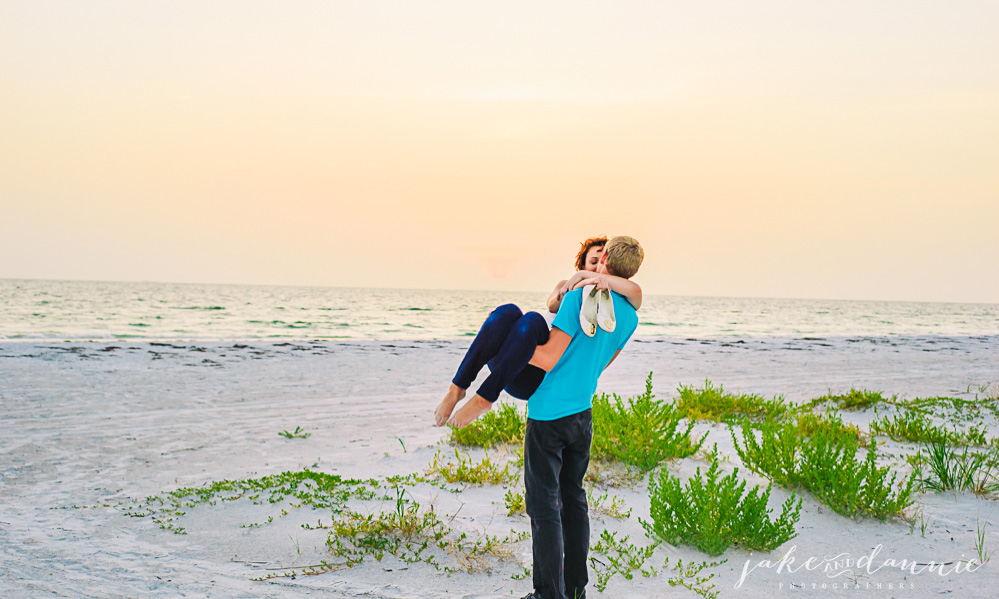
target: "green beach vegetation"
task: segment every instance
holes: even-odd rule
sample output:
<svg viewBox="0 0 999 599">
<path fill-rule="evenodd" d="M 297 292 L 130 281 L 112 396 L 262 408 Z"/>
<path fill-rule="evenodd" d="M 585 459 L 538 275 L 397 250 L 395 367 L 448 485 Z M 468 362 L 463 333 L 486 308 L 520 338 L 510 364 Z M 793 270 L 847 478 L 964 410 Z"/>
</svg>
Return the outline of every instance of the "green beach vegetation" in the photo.
<svg viewBox="0 0 999 599">
<path fill-rule="evenodd" d="M 939 397 L 907 400 L 875 391 L 853 389 L 797 404 L 775 397 L 730 392 L 708 380 L 700 387 L 680 385 L 675 398 L 663 400 L 655 396 L 650 372 L 643 392 L 629 398 L 601 392 L 593 397 L 593 439 L 587 496 L 592 515 L 615 526 L 592 538 L 591 563 L 599 592 L 613 580 L 664 575 L 671 586 L 684 586 L 707 598 L 716 596 L 710 570 L 722 562 L 660 561 L 655 552 L 664 544 L 686 546 L 714 558 L 733 548 L 770 553 L 794 537 L 802 509 L 820 510 L 821 504 L 850 519 L 868 517 L 888 521 L 908 515 L 911 530 L 917 515 L 927 522 L 915 498 L 920 492 L 968 491 L 989 499 L 999 493 L 999 453 L 983 419 L 997 416 L 996 398 L 968 400 Z M 311 565 L 268 572 L 259 579 L 324 573 L 391 556 L 407 564 L 422 564 L 443 572 L 507 571 L 514 580 L 530 575 L 518 558 L 518 546 L 528 535 L 522 479 L 525 412 L 518 404 L 503 402 L 467 428 L 448 430 L 449 450 L 437 449 L 423 471 L 364 480 L 346 478 L 309 468 L 261 477 L 211 482 L 110 505 L 133 517 L 147 517 L 167 531 L 186 535 L 182 521 L 191 511 L 240 502 L 261 507 L 247 513 L 265 515 L 239 525 L 248 529 L 271 525 L 302 509 L 311 510 L 302 530 L 323 532 L 326 556 Z M 508 532 L 493 534 L 464 524 L 440 505 L 438 491 L 457 495 L 483 485 L 502 486 L 495 501 Z M 711 431 L 695 433 L 695 427 L 714 429 L 724 422 L 735 455 L 701 450 Z M 843 411 L 876 410 L 868 431 L 843 419 Z M 629 494 L 628 504 L 647 498 L 649 519 L 632 517 L 632 508 L 614 491 L 619 485 Z M 751 486 L 741 472 L 744 467 L 770 480 L 769 486 Z M 900 446 L 900 455 L 887 454 L 881 446 L 887 436 Z M 677 475 L 688 459 L 700 463 L 692 476 Z M 775 484 L 785 489 L 783 504 L 770 500 Z M 287 438 L 307 438 L 308 434 L 298 428 L 280 433 Z M 644 541 L 624 534 L 627 527 L 644 532 Z M 299 538 L 291 537 L 300 553 Z"/>
<path fill-rule="evenodd" d="M 692 421 L 699 420 L 722 421 L 729 422 L 745 419 L 756 421 L 779 419 L 787 415 L 792 409 L 781 396 L 770 400 L 758 395 L 726 393 L 723 386 L 714 387 L 710 380 L 706 380 L 703 388 L 680 385 L 676 407 L 684 417 Z"/>
<path fill-rule="evenodd" d="M 923 489 L 936 492 L 949 491 L 969 491 L 981 497 L 994 497 L 999 491 L 999 449 L 993 448 L 984 452 L 972 452 L 965 446 L 962 451 L 942 443 L 929 443 L 922 446 L 914 461 L 920 468 L 920 483 Z"/>
<path fill-rule="evenodd" d="M 526 424 L 526 415 L 513 404 L 498 400 L 498 406 L 488 412 L 464 428 L 449 428 L 450 441 L 456 445 L 470 447 L 492 447 L 505 444 L 523 444 L 524 431 Z"/>
<path fill-rule="evenodd" d="M 593 397 L 593 441 L 590 458 L 599 462 L 618 462 L 628 467 L 635 467 L 643 474 L 656 468 L 669 459 L 685 458 L 698 451 L 706 438 L 706 434 L 695 440 L 690 437 L 694 422 L 681 423 L 683 416 L 679 410 L 670 403 L 655 400 L 651 372 L 646 380 L 645 392 L 635 397 L 624 400 L 616 394 L 600 394 Z"/>
<path fill-rule="evenodd" d="M 812 400 L 811 405 L 825 404 L 828 403 L 844 410 L 853 411 L 864 410 L 879 404 L 890 403 L 896 400 L 894 396 L 886 399 L 880 391 L 864 390 L 859 390 L 851 388 L 849 392 L 842 394 L 828 394 Z"/>
<path fill-rule="evenodd" d="M 871 422 L 870 429 L 872 435 L 884 435 L 901 442 L 949 444 L 968 446 L 985 446 L 990 443 L 986 437 L 987 428 L 983 425 L 972 425 L 966 430 L 962 430 L 957 427 L 949 427 L 934 424 L 930 416 L 923 412 L 903 409 L 900 413 L 882 416 Z"/>
<path fill-rule="evenodd" d="M 772 551 L 796 535 L 794 527 L 799 518 L 801 503 L 793 493 L 784 503 L 776 520 L 770 520 L 768 504 L 771 490 L 769 486 L 761 492 L 758 486 L 746 492 L 746 481 L 738 478 L 738 468 L 722 478 L 716 448 L 709 456 L 709 467 L 705 473 L 698 467 L 695 475 L 687 479 L 686 485 L 663 469 L 649 484 L 651 522 L 640 521 L 650 537 L 675 545 L 689 544 L 712 556 L 720 555 L 733 543 L 750 550 Z"/>
<path fill-rule="evenodd" d="M 633 398 L 623 399 L 619 395 L 602 393 L 594 396 L 592 410 L 594 431 L 590 457 L 597 462 L 615 462 L 634 467 L 643 473 L 653 469 L 669 459 L 686 457 L 698 451 L 706 436 L 694 441 L 690 434 L 695 423 L 689 422 L 681 428 L 682 415 L 672 404 L 656 400 L 653 391 L 651 372 L 646 380 L 645 392 Z M 522 444 L 526 419 L 523 411 L 508 403 L 501 403 L 498 407 L 491 410 L 470 425 L 462 429 L 450 428 L 450 442 L 460 446 L 476 446 L 486 448 L 504 444 Z"/>
<path fill-rule="evenodd" d="M 292 439 L 297 438 L 306 439 L 310 437 L 312 433 L 305 432 L 300 426 L 296 426 L 294 431 L 283 430 L 278 433 L 279 435 L 288 439 Z"/>
<path fill-rule="evenodd" d="M 514 474 L 510 472 L 511 463 L 507 462 L 501 469 L 499 464 L 491 461 L 487 453 L 482 460 L 477 462 L 468 454 L 462 454 L 457 448 L 454 453 L 455 461 L 449 461 L 444 458 L 442 452 L 438 451 L 427 469 L 427 473 L 432 476 L 437 476 L 450 483 L 460 483 L 480 485 L 491 484 L 501 484 L 513 482 Z"/>
<path fill-rule="evenodd" d="M 818 500 L 845 517 L 869 516 L 884 520 L 901 514 L 912 502 L 911 498 L 916 481 L 915 471 L 896 489 L 896 475 L 889 466 L 877 466 L 877 446 L 871 445 L 865 455 L 858 458 L 859 444 L 831 423 L 828 427 L 818 427 L 805 434 L 800 434 L 797 422 L 768 422 L 761 425 L 758 432 L 745 421 L 740 426 L 741 439 L 732 428 L 732 435 L 736 450 L 744 465 L 786 488 L 808 490 Z"/>
</svg>

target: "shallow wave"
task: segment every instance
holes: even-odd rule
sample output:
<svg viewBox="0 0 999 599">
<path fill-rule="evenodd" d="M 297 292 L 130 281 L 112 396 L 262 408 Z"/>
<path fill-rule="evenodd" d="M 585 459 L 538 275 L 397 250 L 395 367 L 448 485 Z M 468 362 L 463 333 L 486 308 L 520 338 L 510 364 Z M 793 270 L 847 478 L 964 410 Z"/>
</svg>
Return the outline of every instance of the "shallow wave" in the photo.
<svg viewBox="0 0 999 599">
<path fill-rule="evenodd" d="M 0 339 L 96 339 L 139 338 L 258 339 L 281 336 L 369 339 L 453 339 L 474 336 L 486 315 L 497 305 L 514 303 L 526 310 L 541 308 L 545 300 L 544 293 L 532 293 L 158 284 L 154 283 L 97 283 L 74 281 L 0 281 Z M 713 338 L 745 337 L 899 336 L 931 333 L 937 335 L 999 335 L 999 304 L 932 304 L 922 303 L 646 296 L 635 338 L 680 337 Z M 308 311 L 308 320 L 286 321 L 290 314 L 304 316 Z M 150 307 L 170 309 L 151 316 Z"/>
</svg>

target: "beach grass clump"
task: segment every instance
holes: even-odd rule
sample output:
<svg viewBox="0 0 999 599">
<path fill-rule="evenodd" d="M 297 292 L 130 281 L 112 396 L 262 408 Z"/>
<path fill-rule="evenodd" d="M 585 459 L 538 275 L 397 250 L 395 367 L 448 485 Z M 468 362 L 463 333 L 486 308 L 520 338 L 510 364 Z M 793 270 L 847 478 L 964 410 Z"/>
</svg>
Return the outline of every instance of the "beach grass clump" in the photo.
<svg viewBox="0 0 999 599">
<path fill-rule="evenodd" d="M 463 446 L 491 447 L 504 444 L 519 444 L 523 442 L 526 423 L 526 415 L 514 405 L 509 403 L 501 403 L 464 428 L 450 428 L 450 443 Z"/>
<path fill-rule="evenodd" d="M 597 461 L 618 461 L 629 467 L 635 467 L 644 472 L 650 471 L 667 459 L 686 457 L 697 452 L 708 434 L 695 441 L 691 439 L 692 421 L 683 429 L 679 428 L 683 416 L 670 404 L 656 400 L 652 386 L 652 372 L 647 376 L 645 392 L 626 401 L 616 394 L 601 394 L 594 397 L 592 402 L 593 438 L 591 457 Z"/>
<path fill-rule="evenodd" d="M 999 450 L 993 449 L 987 452 L 972 452 L 966 447 L 960 452 L 955 448 L 942 443 L 928 443 L 921 448 L 915 460 L 920 469 L 920 482 L 923 489 L 939 492 L 946 491 L 969 491 L 979 496 L 986 497 L 994 496 L 999 490 Z"/>
<path fill-rule="evenodd" d="M 800 516 L 801 502 L 793 493 L 782 506 L 780 515 L 773 521 L 769 516 L 772 510 L 768 508 L 771 486 L 762 491 L 758 486 L 746 492 L 746 481 L 738 478 L 738 469 L 722 478 L 716 449 L 710 456 L 709 467 L 704 474 L 698 467 L 695 475 L 689 478 L 684 486 L 681 481 L 664 470 L 651 480 L 649 489 L 651 522 L 639 520 L 651 539 L 664 541 L 672 545 L 689 544 L 712 556 L 720 555 L 733 543 L 745 549 L 771 551 L 797 535 L 794 528 Z"/>
<path fill-rule="evenodd" d="M 529 533 L 512 531 L 503 537 L 496 535 L 480 535 L 473 542 L 465 532 L 458 532 L 442 519 L 433 507 L 425 509 L 417 502 L 405 498 L 405 490 L 398 487 L 393 511 L 378 511 L 366 514 L 356 511 L 347 511 L 327 526 L 305 527 L 309 529 L 328 529 L 326 544 L 334 558 L 342 561 L 322 560 L 320 564 L 309 566 L 301 570 L 290 570 L 268 575 L 260 579 L 320 574 L 358 565 L 368 556 L 380 561 L 388 554 L 406 563 L 425 563 L 442 572 L 470 572 L 489 571 L 489 558 L 514 560 L 516 546 L 527 537 Z M 448 557 L 454 560 L 454 566 L 446 563 Z"/>
<path fill-rule="evenodd" d="M 305 439 L 309 438 L 311 435 L 311 433 L 305 432 L 300 426 L 296 426 L 295 430 L 293 431 L 284 430 L 279 432 L 278 435 L 290 439 L 298 438 Z"/>
<path fill-rule="evenodd" d="M 976 542 L 975 547 L 978 558 L 978 563 L 983 565 L 989 562 L 993 550 L 986 547 L 986 531 L 989 524 L 987 520 L 983 525 L 976 517 Z"/>
<path fill-rule="evenodd" d="M 932 421 L 929 416 L 919 411 L 906 410 L 891 416 L 883 416 L 872 421 L 870 427 L 872 435 L 886 435 L 897 441 L 906 441 L 920 443 L 985 446 L 990 442 L 986 439 L 987 428 L 983 425 L 973 425 L 966 430 L 952 429 L 936 425 Z"/>
<path fill-rule="evenodd" d="M 626 509 L 626 505 L 623 499 L 616 495 L 610 495 L 608 491 L 599 495 L 591 489 L 587 489 L 587 497 L 588 509 L 591 514 L 605 515 L 617 519 L 628 519 L 632 511 L 631 507 Z"/>
<path fill-rule="evenodd" d="M 877 466 L 877 448 L 873 444 L 867 451 L 866 456 L 858 459 L 859 444 L 833 431 L 818 428 L 810 436 L 799 436 L 797 423 L 792 422 L 780 423 L 772 422 L 759 426 L 759 437 L 748 423 L 741 424 L 742 442 L 737 438 L 735 430 L 731 430 L 736 451 L 746 466 L 787 488 L 804 488 L 837 513 L 849 517 L 868 516 L 884 520 L 901 514 L 912 502 L 912 495 L 916 482 L 916 471 L 903 482 L 896 485 L 897 478 L 889 466 Z"/>
<path fill-rule="evenodd" d="M 397 498 L 394 511 L 364 514 L 354 511 L 347 512 L 341 518 L 337 518 L 327 527 L 330 531 L 327 536 L 326 544 L 335 556 L 347 559 L 335 567 L 351 567 L 363 561 L 365 555 L 370 555 L 380 562 L 386 552 L 408 563 L 425 562 L 436 567 L 441 567 L 434 554 L 422 555 L 433 544 L 441 543 L 452 532 L 433 510 L 420 510 L 420 504 L 405 500 L 405 489 L 397 488 Z M 327 571 L 332 564 L 326 563 L 320 570 Z M 303 574 L 321 573 L 318 569 Z"/>
<path fill-rule="evenodd" d="M 896 400 L 895 395 L 890 398 L 885 398 L 881 391 L 863 390 L 852 388 L 849 392 L 844 394 L 828 394 L 812 400 L 809 404 L 814 405 L 825 403 L 832 403 L 841 409 L 852 411 L 861 411 L 879 404 L 892 403 Z"/>
<path fill-rule="evenodd" d="M 793 408 L 780 397 L 770 400 L 759 395 L 726 393 L 722 385 L 714 387 L 710 380 L 706 380 L 703 388 L 681 385 L 678 389 L 679 396 L 676 402 L 677 409 L 689 420 L 709 420 L 717 422 L 723 421 L 730 422 L 738 419 L 745 418 L 756 421 L 776 419 L 787 415 Z"/>
<path fill-rule="evenodd" d="M 429 476 L 437 476 L 450 483 L 460 483 L 480 485 L 491 484 L 495 485 L 512 482 L 516 474 L 510 472 L 510 462 L 505 463 L 502 468 L 498 463 L 492 461 L 487 454 L 482 460 L 477 462 L 467 454 L 463 454 L 455 448 L 455 462 L 445 460 L 441 451 L 437 451 L 426 471 Z"/>
</svg>

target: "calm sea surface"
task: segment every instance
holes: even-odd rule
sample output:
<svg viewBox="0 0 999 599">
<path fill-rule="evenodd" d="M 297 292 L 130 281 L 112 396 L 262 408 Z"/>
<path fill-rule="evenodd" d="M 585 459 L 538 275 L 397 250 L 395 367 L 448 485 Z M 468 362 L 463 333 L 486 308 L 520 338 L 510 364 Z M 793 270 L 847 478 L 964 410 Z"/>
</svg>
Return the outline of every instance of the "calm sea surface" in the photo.
<svg viewBox="0 0 999 599">
<path fill-rule="evenodd" d="M 546 293 L 335 288 L 24 280 L 0 280 L 0 340 L 70 339 L 256 339 L 263 338 L 332 339 L 446 339 L 474 335 L 486 314 L 496 305 L 513 302 L 527 310 L 542 310 Z M 637 337 L 782 337 L 793 336 L 990 335 L 999 334 L 999 304 L 978 304 L 648 296 L 641 310 Z"/>
</svg>

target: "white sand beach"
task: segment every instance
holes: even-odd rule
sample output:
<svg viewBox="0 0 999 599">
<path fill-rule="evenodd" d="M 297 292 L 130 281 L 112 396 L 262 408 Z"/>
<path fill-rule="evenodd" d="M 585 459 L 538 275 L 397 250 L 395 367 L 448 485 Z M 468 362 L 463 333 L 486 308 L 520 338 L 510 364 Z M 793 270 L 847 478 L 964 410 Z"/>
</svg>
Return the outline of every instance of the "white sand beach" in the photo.
<svg viewBox="0 0 999 599">
<path fill-rule="evenodd" d="M 239 342 L 4 342 L 0 352 L 0 597 L 11 599 L 54 597 L 228 597 L 519 598 L 531 590 L 530 580 L 511 579 L 530 565 L 530 539 L 518 543 L 511 558 L 492 560 L 487 571 L 443 573 L 426 564 L 406 564 L 391 556 L 322 575 L 256 581 L 252 579 L 313 564 L 328 557 L 326 531 L 301 528 L 324 515 L 306 506 L 260 527 L 241 527 L 280 512 L 281 507 L 238 501 L 198 506 L 183 516 L 184 536 L 162 529 L 150 517 L 128 517 L 117 503 L 220 480 L 256 477 L 305 468 L 363 479 L 422 472 L 439 449 L 451 454 L 447 430 L 434 427 L 432 414 L 468 341 L 272 342 L 256 340 Z M 639 393 L 650 370 L 659 399 L 670 400 L 679 383 L 701 385 L 707 378 L 729 390 L 801 401 L 855 387 L 908 397 L 971 397 L 980 384 L 999 383 L 999 338 L 993 336 L 734 340 L 636 339 L 604 375 L 598 389 L 627 396 Z M 924 532 L 899 519 L 887 522 L 844 518 L 805 494 L 796 537 L 769 555 L 728 549 L 713 581 L 721 597 L 992 597 L 999 582 L 999 560 L 970 572 L 913 574 L 882 563 L 887 559 L 953 564 L 976 557 L 977 525 L 988 521 L 986 548 L 999 548 L 999 503 L 966 493 L 916 494 L 926 521 Z M 507 516 L 503 486 L 470 487 L 457 494 L 426 485 L 413 489 L 413 498 L 447 516 L 454 528 L 476 535 L 529 531 L 527 515 Z M 632 542 L 648 544 L 638 518 L 648 518 L 647 483 L 608 489 L 633 510 L 627 520 L 593 514 L 593 541 L 604 528 L 630 535 Z M 745 565 L 786 555 L 790 549 L 797 560 L 873 556 L 871 567 L 834 577 L 821 570 L 756 568 L 741 579 Z M 590 597 L 697 597 L 695 591 L 668 585 L 666 572 L 646 579 L 638 573 L 632 581 L 615 576 L 602 594 L 590 586 Z M 740 464 L 726 425 L 698 424 L 694 431 L 709 433 L 707 446 L 717 443 L 728 470 Z M 713 560 L 690 546 L 659 546 L 649 563 L 660 567 L 666 557 L 696 562 Z M 684 478 L 705 462 L 693 456 L 668 466 Z M 843 412 L 844 419 L 866 427 L 873 413 Z M 300 426 L 310 437 L 287 439 L 277 433 Z M 750 486 L 767 482 L 744 467 L 739 470 Z M 770 505 L 778 508 L 789 493 L 775 486 Z M 990 437 L 999 435 L 997 422 L 988 422 Z"/>
</svg>

